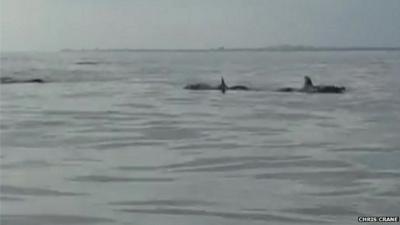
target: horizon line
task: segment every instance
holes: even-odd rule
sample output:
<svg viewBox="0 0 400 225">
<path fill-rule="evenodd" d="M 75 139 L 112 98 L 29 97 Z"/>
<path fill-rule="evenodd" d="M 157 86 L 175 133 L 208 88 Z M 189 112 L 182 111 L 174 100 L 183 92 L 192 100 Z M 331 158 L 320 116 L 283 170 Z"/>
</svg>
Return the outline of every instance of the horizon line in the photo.
<svg viewBox="0 0 400 225">
<path fill-rule="evenodd" d="M 279 46 L 261 47 L 223 47 L 223 46 L 215 48 L 103 48 L 95 48 L 87 49 L 83 48 L 79 49 L 69 48 L 64 48 L 58 51 L 126 51 L 149 52 L 207 52 L 240 51 L 290 51 L 288 52 L 295 51 L 400 51 L 400 47 L 390 46 L 381 47 L 377 46 L 313 46 L 291 45 L 277 45 Z"/>
</svg>

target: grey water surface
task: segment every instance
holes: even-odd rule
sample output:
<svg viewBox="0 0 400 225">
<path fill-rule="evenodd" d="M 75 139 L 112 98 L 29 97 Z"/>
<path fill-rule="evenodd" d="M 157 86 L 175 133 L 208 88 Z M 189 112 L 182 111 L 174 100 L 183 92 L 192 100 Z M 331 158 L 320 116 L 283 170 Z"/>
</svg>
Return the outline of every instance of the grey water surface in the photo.
<svg viewBox="0 0 400 225">
<path fill-rule="evenodd" d="M 21 83 L 1 85 L 1 199 L 0 225 L 114 224 L 163 225 L 190 224 L 194 225 L 289 224 L 358 224 L 357 216 L 400 216 L 400 52 L 394 52 L 156 52 L 101 52 L 80 51 L 51 53 L 1 53 L 1 76 L 22 79 L 41 78 L 49 82 L 42 84 Z M 300 87 L 306 74 L 317 84 L 333 84 L 347 87 L 348 91 L 344 94 L 275 93 L 276 88 L 288 86 Z M 215 91 L 193 91 L 182 89 L 187 83 L 204 82 L 217 85 L 222 74 L 228 85 L 242 84 L 258 89 L 254 91 L 229 91 L 225 94 Z"/>
</svg>

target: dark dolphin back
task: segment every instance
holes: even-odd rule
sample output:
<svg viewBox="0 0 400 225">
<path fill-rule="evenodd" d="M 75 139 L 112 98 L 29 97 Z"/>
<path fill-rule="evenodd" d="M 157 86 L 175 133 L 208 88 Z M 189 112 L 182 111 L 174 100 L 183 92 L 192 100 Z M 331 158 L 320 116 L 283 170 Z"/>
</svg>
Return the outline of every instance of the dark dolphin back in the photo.
<svg viewBox="0 0 400 225">
<path fill-rule="evenodd" d="M 184 87 L 185 89 L 196 90 L 211 90 L 216 88 L 204 83 L 197 83 L 195 84 L 191 84 L 187 85 Z"/>
<path fill-rule="evenodd" d="M 320 93 L 341 93 L 345 92 L 346 88 L 345 87 L 335 86 L 316 86 L 315 88 L 315 92 Z"/>
<path fill-rule="evenodd" d="M 26 81 L 26 82 L 37 83 L 44 83 L 44 80 L 39 78 L 35 78 L 37 79 L 31 79 Z"/>
<path fill-rule="evenodd" d="M 235 86 L 229 87 L 230 90 L 249 90 L 249 88 L 245 86 L 241 85 L 237 85 Z"/>
<path fill-rule="evenodd" d="M 39 78 L 29 79 L 17 79 L 10 77 L 1 77 L 0 79 L 0 83 L 5 84 L 23 83 L 45 83 L 45 80 Z"/>
<path fill-rule="evenodd" d="M 280 88 L 275 91 L 282 92 L 293 92 L 298 91 L 298 89 L 290 87 L 282 87 L 284 88 Z"/>
<path fill-rule="evenodd" d="M 313 93 L 344 93 L 346 90 L 346 88 L 341 86 L 325 85 L 327 86 L 321 85 L 313 85 L 311 78 L 307 76 L 305 76 L 304 79 L 304 84 L 302 88 L 298 89 L 296 88 L 286 87 L 278 89 L 277 90 L 277 91 L 284 92 L 294 92 Z"/>
</svg>

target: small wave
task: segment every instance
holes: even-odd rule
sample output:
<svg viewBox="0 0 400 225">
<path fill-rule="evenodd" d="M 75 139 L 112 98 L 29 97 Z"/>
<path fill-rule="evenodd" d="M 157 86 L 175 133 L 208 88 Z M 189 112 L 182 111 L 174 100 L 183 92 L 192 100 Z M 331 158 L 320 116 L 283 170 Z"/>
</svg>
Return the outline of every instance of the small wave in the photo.
<svg viewBox="0 0 400 225">
<path fill-rule="evenodd" d="M 41 168 L 53 166 L 53 164 L 43 160 L 24 160 L 26 161 L 21 161 L 4 164 L 0 165 L 0 168 L 3 169 L 26 169 Z"/>
<path fill-rule="evenodd" d="M 20 195 L 41 196 L 76 196 L 87 195 L 84 193 L 66 192 L 62 191 L 47 189 L 40 188 L 20 187 L 8 185 L 1 185 L 0 189 L 2 194 L 13 195 Z"/>
<path fill-rule="evenodd" d="M 205 206 L 214 205 L 217 203 L 207 201 L 193 200 L 182 199 L 180 200 L 175 199 L 173 200 L 157 200 L 137 201 L 124 201 L 112 202 L 108 203 L 111 205 L 130 206 L 175 206 L 173 207 L 180 206 Z"/>
<path fill-rule="evenodd" d="M 356 187 L 358 188 L 336 190 L 338 189 L 336 188 L 332 191 L 314 192 L 308 194 L 314 196 L 330 197 L 339 196 L 358 195 L 359 195 L 372 190 L 369 188 L 364 188 Z"/>
<path fill-rule="evenodd" d="M 320 206 L 313 208 L 293 208 L 282 210 L 286 212 L 291 212 L 302 215 L 306 214 L 314 216 L 326 215 L 329 216 L 341 216 L 345 215 L 347 216 L 362 215 L 361 213 L 353 209 L 344 207 L 336 206 L 328 206 L 320 205 Z"/>
<path fill-rule="evenodd" d="M 65 215 L 49 214 L 27 215 L 28 214 L 10 215 L 6 214 L 1 216 L 0 223 L 1 224 L 18 225 L 25 224 L 35 225 L 52 224 L 54 225 L 83 224 L 111 223 L 116 221 L 108 218 L 97 217 L 93 217 L 74 215 Z"/>
<path fill-rule="evenodd" d="M 97 150 L 113 150 L 123 148 L 132 148 L 133 146 L 137 147 L 142 146 L 158 146 L 163 144 L 163 142 L 157 141 L 130 141 L 126 142 L 116 141 L 110 141 L 112 142 L 108 142 L 91 145 L 91 147 Z"/>
<path fill-rule="evenodd" d="M 289 222 L 296 223 L 315 223 L 320 224 L 326 221 L 307 219 L 297 218 L 285 216 L 268 214 L 264 213 L 256 213 L 234 212 L 224 212 L 201 210 L 197 209 L 163 208 L 157 208 L 155 209 L 127 209 L 117 210 L 120 211 L 129 213 L 152 214 L 177 215 L 186 216 L 190 215 L 195 216 L 199 216 L 218 217 L 228 219 L 254 220 L 265 221 Z"/>
<path fill-rule="evenodd" d="M 20 201 L 24 201 L 24 199 L 22 198 L 16 197 L 4 196 L 0 196 L 0 201 L 7 201 L 11 202 Z"/>
<path fill-rule="evenodd" d="M 329 151 L 338 152 L 348 152 L 359 153 L 363 153 L 367 152 L 374 153 L 393 152 L 397 151 L 399 149 L 397 148 L 384 147 L 378 146 L 374 147 L 370 146 L 358 146 L 356 147 L 352 147 L 336 148 L 328 149 Z"/>
<path fill-rule="evenodd" d="M 118 166 L 120 167 L 116 167 L 116 169 L 120 170 L 124 170 L 131 171 L 129 170 L 136 171 L 151 171 L 158 170 L 162 167 L 156 166 Z"/>
<path fill-rule="evenodd" d="M 79 62 L 74 63 L 77 65 L 96 65 L 100 64 L 100 62 L 92 61 L 81 61 Z"/>
<path fill-rule="evenodd" d="M 148 128 L 142 129 L 143 139 L 152 140 L 173 140 L 190 139 L 194 139 L 202 136 L 204 135 L 200 132 L 192 129 L 185 128 L 171 127 L 152 127 Z"/>
<path fill-rule="evenodd" d="M 186 150 L 191 149 L 189 150 L 200 149 L 240 149 L 248 146 L 242 144 L 232 143 L 226 143 L 223 142 L 219 143 L 214 143 L 196 144 L 180 144 L 174 147 L 171 147 L 172 150 Z"/>
<path fill-rule="evenodd" d="M 270 168 L 290 168 L 294 167 L 303 168 L 316 168 L 314 167 L 323 168 L 336 168 L 349 167 L 348 164 L 340 161 L 326 160 L 304 160 L 302 161 L 283 161 L 265 162 L 267 161 L 237 163 L 233 164 L 213 166 L 209 166 L 197 168 L 193 168 L 174 170 L 174 172 L 227 172 L 245 170 L 250 170 Z"/>
<path fill-rule="evenodd" d="M 397 197 L 400 197 L 400 186 L 396 186 L 398 187 L 395 187 L 386 191 L 378 193 L 377 195 L 380 196 Z"/>
<path fill-rule="evenodd" d="M 373 172 L 358 170 L 343 170 L 339 171 L 315 171 L 293 172 L 287 172 L 267 173 L 255 175 L 255 179 L 269 179 L 292 180 L 310 184 L 321 186 L 332 186 L 351 187 L 360 186 L 368 180 L 375 179 L 379 180 L 392 179 L 396 179 L 400 178 L 400 173 L 392 172 Z"/>
<path fill-rule="evenodd" d="M 274 156 L 269 157 L 263 156 L 265 157 L 242 156 L 244 157 L 227 157 L 205 158 L 201 158 L 182 163 L 172 164 L 164 166 L 165 168 L 174 169 L 184 168 L 203 167 L 209 167 L 214 165 L 218 166 L 219 165 L 228 165 L 234 163 L 253 163 L 267 161 L 288 161 L 302 159 L 305 157 L 303 156 L 280 156 L 272 157 Z"/>
<path fill-rule="evenodd" d="M 81 158 L 66 158 L 62 161 L 71 162 L 102 162 L 102 160 L 90 158 L 79 157 Z"/>
<path fill-rule="evenodd" d="M 90 175 L 86 176 L 78 176 L 70 179 L 68 179 L 72 181 L 83 182 L 99 182 L 103 183 L 114 182 L 171 182 L 175 180 L 174 178 L 154 177 L 142 177 L 138 178 L 124 177 L 108 176 L 96 175 Z"/>
</svg>

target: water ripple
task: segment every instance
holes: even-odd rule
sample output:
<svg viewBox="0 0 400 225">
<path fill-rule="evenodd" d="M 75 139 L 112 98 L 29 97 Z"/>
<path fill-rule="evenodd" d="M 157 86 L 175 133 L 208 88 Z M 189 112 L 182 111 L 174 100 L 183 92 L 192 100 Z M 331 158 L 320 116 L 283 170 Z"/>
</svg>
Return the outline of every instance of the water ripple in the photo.
<svg viewBox="0 0 400 225">
<path fill-rule="evenodd" d="M 196 159 L 186 162 L 174 164 L 170 164 L 163 167 L 171 169 L 179 168 L 190 167 L 206 166 L 222 164 L 226 164 L 240 162 L 247 162 L 254 163 L 262 161 L 275 161 L 284 160 L 282 161 L 291 160 L 295 160 L 307 158 L 307 156 L 259 156 L 261 157 L 253 156 L 241 156 L 235 157 L 231 156 L 228 156 L 224 157 L 218 157 L 200 158 Z"/>
<path fill-rule="evenodd" d="M 124 201 L 112 202 L 108 203 L 111 205 L 130 206 L 155 206 L 159 207 L 160 206 L 171 206 L 175 207 L 180 206 L 186 206 L 184 207 L 191 206 L 205 206 L 216 205 L 216 203 L 214 202 L 196 200 L 180 199 L 175 199 L 173 200 L 156 200 L 136 201 Z"/>
<path fill-rule="evenodd" d="M 263 213 L 256 213 L 234 212 L 223 212 L 202 210 L 192 209 L 168 208 L 157 208 L 155 209 L 127 209 L 117 210 L 122 212 L 133 213 L 167 215 L 195 216 L 199 216 L 218 217 L 228 219 L 237 219 L 247 221 L 258 220 L 272 222 L 270 221 L 280 222 L 303 223 L 308 224 L 313 223 L 320 224 L 328 221 L 321 220 L 305 219 L 302 218 L 286 216 L 269 214 Z"/>
<path fill-rule="evenodd" d="M 1 164 L 0 167 L 2 169 L 28 169 L 41 168 L 54 166 L 54 164 L 52 163 L 50 163 L 44 160 L 22 160 L 24 161 L 20 161 L 14 162 Z"/>
<path fill-rule="evenodd" d="M 224 172 L 242 170 L 254 169 L 273 168 L 288 168 L 297 167 L 308 168 L 306 167 L 313 168 L 337 168 L 350 167 L 350 164 L 341 161 L 327 160 L 304 160 L 302 161 L 295 161 L 273 162 L 251 162 L 229 165 L 217 166 L 196 168 L 192 169 L 188 169 L 174 170 L 174 172 Z"/>
<path fill-rule="evenodd" d="M 20 201 L 24 201 L 24 199 L 22 198 L 16 197 L 4 196 L 0 196 L 0 201 L 7 201 L 11 202 Z"/>
<path fill-rule="evenodd" d="M 22 195 L 43 196 L 77 196 L 88 195 L 84 193 L 82 193 L 68 192 L 55 190 L 39 188 L 29 187 L 22 187 L 7 185 L 0 185 L 0 190 L 2 194 L 13 195 Z"/>
<path fill-rule="evenodd" d="M 344 170 L 340 171 L 315 171 L 293 172 L 287 172 L 267 173 L 255 175 L 255 179 L 279 179 L 292 180 L 303 181 L 304 183 L 311 184 L 327 185 L 340 186 L 344 187 L 349 186 L 359 185 L 363 180 L 365 182 L 370 179 L 396 179 L 400 178 L 400 173 L 392 172 L 371 172 L 359 170 Z"/>
<path fill-rule="evenodd" d="M 173 127 L 150 127 L 152 128 L 143 129 L 142 132 L 144 136 L 143 138 L 145 139 L 156 140 L 172 140 L 187 139 L 191 139 L 201 137 L 202 135 L 201 133 L 197 131 L 192 129 Z"/>
<path fill-rule="evenodd" d="M 288 54 L 267 52 L 181 53 L 100 52 L 79 51 L 51 53 L 5 53 L 0 73 L 20 79 L 39 76 L 53 82 L 42 85 L 24 85 L 2 86 L 0 103 L 1 175 L 1 224 L 29 225 L 60 224 L 130 224 L 131 220 L 137 224 L 217 224 L 311 224 L 342 224 L 357 223 L 355 216 L 395 212 L 400 194 L 399 153 L 399 88 L 400 54 L 390 52 L 321 52 Z M 311 95 L 299 93 L 277 93 L 274 88 L 287 86 L 300 87 L 304 75 L 315 77 L 315 82 L 349 86 L 349 91 L 342 95 Z M 260 89 L 246 92 L 190 91 L 182 89 L 185 84 L 200 82 L 218 84 L 222 72 L 229 85 L 242 84 Z M 76 65 L 75 62 L 89 62 L 101 63 L 96 65 Z M 83 209 L 84 215 L 66 215 Z M 111 214 L 100 218 L 95 214 L 111 212 Z M 45 212 L 42 216 L 33 213 Z"/>
<path fill-rule="evenodd" d="M 106 183 L 111 182 L 109 183 L 120 182 L 171 182 L 175 180 L 174 178 L 156 177 L 143 177 L 135 178 L 127 177 L 111 176 L 93 175 L 90 175 L 86 176 L 79 176 L 72 178 L 68 179 L 72 181 L 83 182 L 99 182 Z"/>
<path fill-rule="evenodd" d="M 115 222 L 115 220 L 107 218 L 98 217 L 94 217 L 75 215 L 67 215 L 45 214 L 36 215 L 20 214 L 5 214 L 1 216 L 0 221 L 2 225 L 56 225 L 82 224 L 110 223 Z"/>
<path fill-rule="evenodd" d="M 347 208 L 345 207 L 335 206 L 319 205 L 319 206 L 311 208 L 291 208 L 283 210 L 283 211 L 287 212 L 291 212 L 302 215 L 307 214 L 307 215 L 318 216 L 322 215 L 337 216 L 353 216 L 357 215 L 358 216 L 362 216 L 363 214 L 353 209 Z"/>
</svg>

